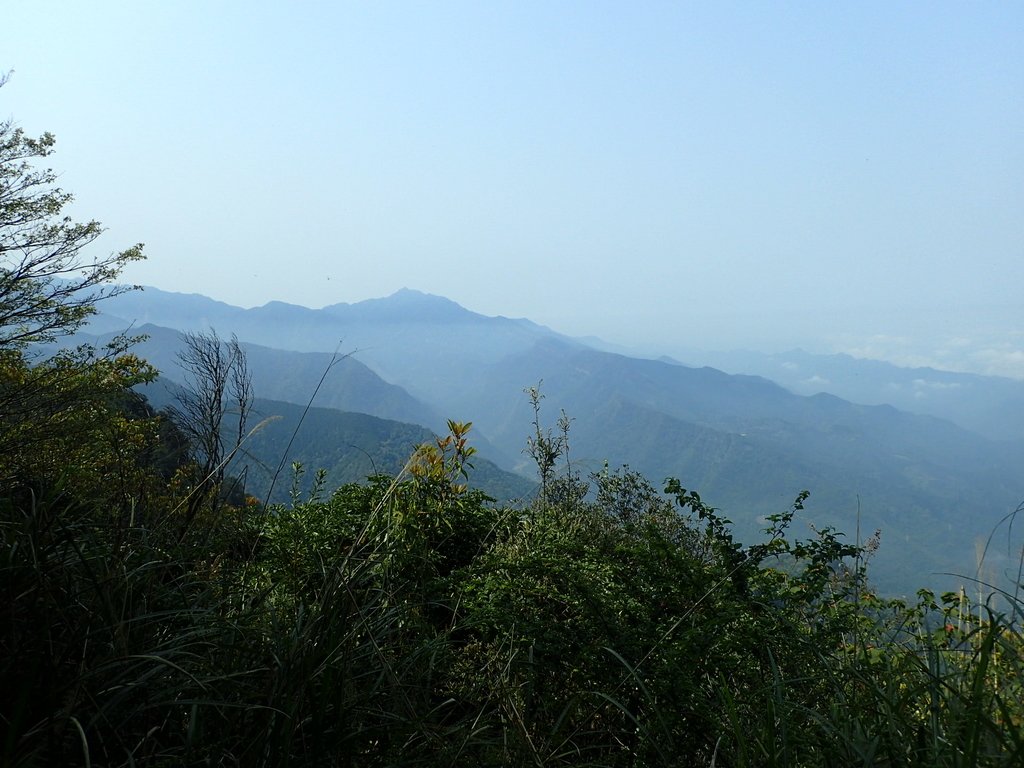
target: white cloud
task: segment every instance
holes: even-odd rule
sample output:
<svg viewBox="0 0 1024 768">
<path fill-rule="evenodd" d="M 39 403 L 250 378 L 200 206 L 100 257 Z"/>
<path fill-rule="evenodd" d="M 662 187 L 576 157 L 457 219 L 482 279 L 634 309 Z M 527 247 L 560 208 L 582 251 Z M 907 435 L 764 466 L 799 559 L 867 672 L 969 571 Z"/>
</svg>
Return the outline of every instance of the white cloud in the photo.
<svg viewBox="0 0 1024 768">
<path fill-rule="evenodd" d="M 916 379 L 912 382 L 915 390 L 943 390 L 960 389 L 963 385 L 958 382 L 949 382 L 931 381 L 923 379 Z"/>
<path fill-rule="evenodd" d="M 951 336 L 933 339 L 913 339 L 909 337 L 879 334 L 858 338 L 849 336 L 835 340 L 835 350 L 858 358 L 884 360 L 902 367 L 929 367 L 941 370 L 1003 376 L 1018 379 L 1024 379 L 1024 332 L 1010 330 L 1009 332 Z M 922 378 L 914 381 L 914 388 L 920 397 L 927 390 L 935 391 L 959 385 L 932 381 Z"/>
<path fill-rule="evenodd" d="M 976 350 L 970 357 L 980 365 L 982 371 L 991 375 L 998 375 L 1024 379 L 1024 349 L 1012 347 L 1008 344 Z"/>
</svg>

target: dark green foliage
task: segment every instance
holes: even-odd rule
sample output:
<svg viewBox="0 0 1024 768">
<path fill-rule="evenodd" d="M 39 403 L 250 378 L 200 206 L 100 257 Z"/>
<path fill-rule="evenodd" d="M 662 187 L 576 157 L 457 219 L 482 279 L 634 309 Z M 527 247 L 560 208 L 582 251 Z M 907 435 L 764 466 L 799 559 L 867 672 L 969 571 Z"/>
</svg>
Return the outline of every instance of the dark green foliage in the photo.
<svg viewBox="0 0 1024 768">
<path fill-rule="evenodd" d="M 826 530 L 810 541 L 791 541 L 786 527 L 807 496 L 771 519 L 763 544 L 742 547 L 719 512 L 672 480 L 667 498 L 634 472 L 604 470 L 590 478 L 553 477 L 545 498 L 523 509 L 500 507 L 465 486 L 472 458 L 463 425 L 452 423 L 452 435 L 419 448 L 402 473 L 343 486 L 324 499 L 296 494 L 290 506 L 223 508 L 220 517 L 199 517 L 187 539 L 178 538 L 174 501 L 124 517 L 103 503 L 77 501 L 72 486 L 25 503 L 10 498 L 2 506 L 2 532 L 0 669 L 8 694 L 1 705 L 3 764 L 436 765 L 1014 765 L 1021 753 L 1021 638 L 1011 620 L 952 594 L 938 600 L 925 592 L 916 606 L 882 602 L 867 588 L 861 552 Z"/>
</svg>

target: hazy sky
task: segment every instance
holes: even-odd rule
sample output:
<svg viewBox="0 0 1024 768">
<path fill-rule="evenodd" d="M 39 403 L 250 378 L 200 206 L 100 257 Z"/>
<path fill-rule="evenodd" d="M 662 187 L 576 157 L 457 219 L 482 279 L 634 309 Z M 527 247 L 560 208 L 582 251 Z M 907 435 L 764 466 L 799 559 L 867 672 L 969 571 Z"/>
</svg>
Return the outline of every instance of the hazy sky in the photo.
<svg viewBox="0 0 1024 768">
<path fill-rule="evenodd" d="M 632 345 L 831 349 L 1024 376 L 1024 3 L 423 2 L 7 2 L 0 25 L 0 68 L 15 72 L 0 94 L 0 118 L 12 117 L 31 133 L 54 132 L 59 142 L 51 163 L 77 198 L 75 213 L 107 224 L 106 251 L 145 241 L 150 260 L 127 271 L 127 280 L 253 306 L 274 299 L 312 306 L 384 296 L 404 286 L 447 296 L 480 313 L 527 317 L 560 330 Z"/>
</svg>

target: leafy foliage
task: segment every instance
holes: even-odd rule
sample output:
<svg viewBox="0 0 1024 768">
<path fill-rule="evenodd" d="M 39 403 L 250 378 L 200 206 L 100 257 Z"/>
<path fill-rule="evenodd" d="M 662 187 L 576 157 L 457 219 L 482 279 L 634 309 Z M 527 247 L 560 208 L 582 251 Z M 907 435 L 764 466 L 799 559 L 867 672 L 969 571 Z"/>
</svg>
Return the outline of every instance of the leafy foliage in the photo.
<svg viewBox="0 0 1024 768">
<path fill-rule="evenodd" d="M 53 339 L 73 332 L 94 312 L 96 300 L 125 291 L 126 287 L 108 287 L 127 263 L 142 258 L 142 245 L 111 255 L 87 258 L 83 252 L 103 231 L 98 222 L 78 223 L 61 214 L 73 197 L 55 185 L 57 175 L 50 169 L 39 169 L 33 163 L 50 155 L 56 141 L 49 132 L 33 139 L 9 120 L 0 123 L 0 346 L 7 349 Z"/>
</svg>

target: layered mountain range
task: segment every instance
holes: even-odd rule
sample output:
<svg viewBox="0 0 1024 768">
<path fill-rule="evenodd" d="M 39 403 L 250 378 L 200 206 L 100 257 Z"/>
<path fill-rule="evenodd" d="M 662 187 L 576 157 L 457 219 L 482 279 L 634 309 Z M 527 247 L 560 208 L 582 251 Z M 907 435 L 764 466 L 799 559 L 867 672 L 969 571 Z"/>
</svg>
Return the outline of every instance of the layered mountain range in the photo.
<svg viewBox="0 0 1024 768">
<path fill-rule="evenodd" d="M 473 422 L 483 470 L 493 493 L 504 496 L 528 495 L 533 471 L 523 447 L 535 417 L 523 388 L 537 386 L 542 394 L 542 428 L 549 428 L 563 412 L 570 418 L 568 465 L 581 474 L 626 464 L 658 483 L 674 476 L 734 520 L 740 539 L 753 542 L 767 515 L 784 510 L 803 488 L 812 495 L 793 532 L 803 538 L 828 525 L 862 539 L 881 529 L 881 547 L 870 569 L 879 588 L 894 594 L 925 585 L 951 589 L 976 577 L 1001 583 L 1015 572 L 1020 543 L 1005 522 L 1024 497 L 1023 382 L 924 369 L 903 369 L 883 363 L 794 352 L 787 356 L 720 355 L 722 370 L 610 351 L 594 340 L 573 339 L 529 321 L 476 314 L 447 299 L 405 289 L 387 298 L 313 309 L 276 302 L 248 310 L 201 297 L 146 289 L 105 301 L 83 341 L 99 341 L 124 330 L 149 336 L 139 349 L 172 383 L 183 380 L 176 358 L 182 331 L 216 330 L 223 338 L 235 334 L 245 345 L 257 396 L 275 401 L 260 408 L 285 412 L 313 401 L 317 417 L 294 436 L 290 457 L 282 454 L 299 415 L 260 438 L 267 464 L 276 456 L 329 469 L 331 482 L 344 482 L 374 466 L 373 445 L 384 445 L 393 459 L 451 419 Z M 337 445 L 348 442 L 371 458 L 363 464 L 337 454 Z M 406 433 L 383 422 L 413 425 L 420 431 Z M 345 422 L 345 434 L 325 426 Z M 395 471 L 391 459 L 378 469 Z"/>
</svg>

